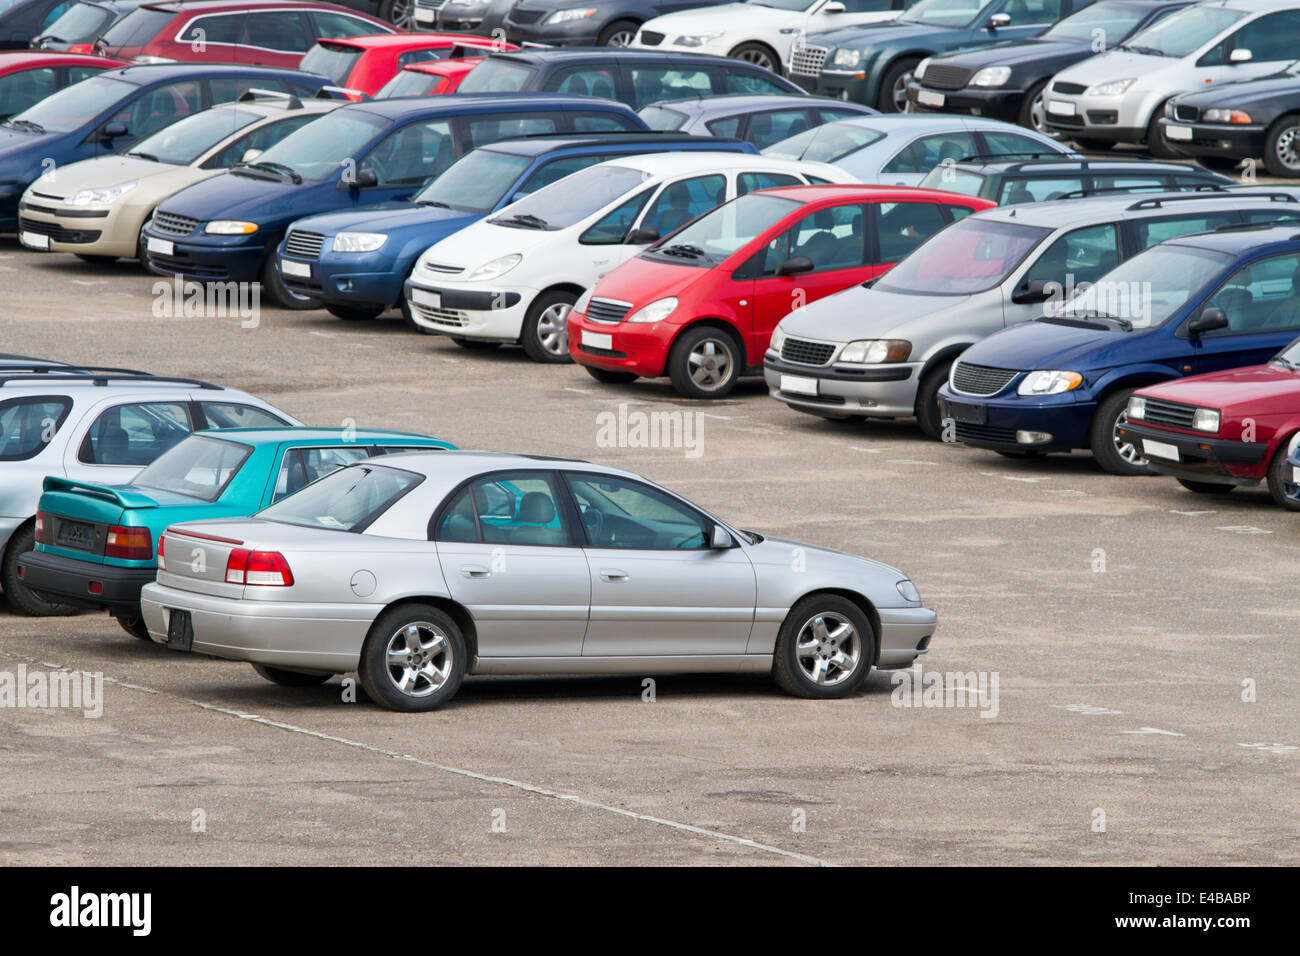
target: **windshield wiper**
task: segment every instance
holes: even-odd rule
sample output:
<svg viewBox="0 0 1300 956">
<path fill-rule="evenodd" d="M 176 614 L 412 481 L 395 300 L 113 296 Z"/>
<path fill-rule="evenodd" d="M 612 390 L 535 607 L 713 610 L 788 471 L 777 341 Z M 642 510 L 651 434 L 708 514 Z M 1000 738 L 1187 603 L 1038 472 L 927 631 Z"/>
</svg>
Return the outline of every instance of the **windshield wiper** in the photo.
<svg viewBox="0 0 1300 956">
<path fill-rule="evenodd" d="M 41 124 L 25 119 L 14 119 L 12 118 L 4 121 L 3 125 L 10 128 L 23 129 L 40 134 L 45 133 L 45 129 Z"/>
<path fill-rule="evenodd" d="M 516 214 L 511 216 L 498 219 L 493 221 L 504 223 L 511 223 L 523 226 L 528 228 L 545 229 L 549 228 L 549 224 L 544 218 L 529 214 Z"/>
<path fill-rule="evenodd" d="M 1117 48 L 1122 50 L 1139 53 L 1145 55 L 1161 56 L 1162 57 L 1167 55 L 1164 51 L 1148 46 L 1141 46 L 1125 44 L 1120 44 Z"/>
<path fill-rule="evenodd" d="M 258 161 L 251 163 L 239 163 L 236 168 L 264 170 L 290 179 L 295 185 L 303 183 L 302 176 L 291 167 L 280 163 L 263 161 Z"/>
<path fill-rule="evenodd" d="M 1300 367 L 1287 359 L 1280 356 L 1276 356 L 1270 360 L 1270 363 L 1276 363 L 1281 365 L 1291 371 L 1295 371 L 1300 370 Z"/>
<path fill-rule="evenodd" d="M 451 208 L 450 204 L 441 201 L 425 199 L 418 199 L 414 202 L 419 205 L 436 207 L 441 208 Z"/>
<path fill-rule="evenodd" d="M 1131 321 L 1101 310 L 1079 309 L 1070 309 L 1061 311 L 1056 317 L 1065 319 L 1072 318 L 1084 318 L 1097 319 L 1115 323 L 1126 331 L 1130 331 L 1134 328 Z"/>
<path fill-rule="evenodd" d="M 706 255 L 704 251 L 698 247 L 687 244 L 675 244 L 656 251 L 664 255 L 689 258 L 699 258 Z"/>
<path fill-rule="evenodd" d="M 128 151 L 125 155 L 142 158 L 154 162 L 162 162 L 156 155 L 140 151 Z"/>
</svg>

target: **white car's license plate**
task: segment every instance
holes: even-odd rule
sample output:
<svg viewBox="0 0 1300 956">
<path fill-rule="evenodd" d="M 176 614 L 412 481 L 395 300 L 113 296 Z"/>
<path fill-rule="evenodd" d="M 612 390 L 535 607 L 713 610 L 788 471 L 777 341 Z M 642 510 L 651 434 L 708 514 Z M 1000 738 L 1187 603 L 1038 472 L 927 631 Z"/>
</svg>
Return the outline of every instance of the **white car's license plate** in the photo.
<svg viewBox="0 0 1300 956">
<path fill-rule="evenodd" d="M 35 249 L 48 251 L 50 247 L 50 240 L 48 236 L 26 231 L 20 232 L 20 242 L 25 246 Z"/>
<path fill-rule="evenodd" d="M 1193 131 L 1191 127 L 1180 126 L 1176 125 L 1167 125 L 1164 130 L 1167 139 L 1179 141 L 1191 141 L 1193 137 Z"/>
<path fill-rule="evenodd" d="M 587 330 L 583 330 L 581 336 L 581 344 L 597 348 L 608 350 L 612 350 L 613 346 L 612 334 L 591 332 Z"/>
<path fill-rule="evenodd" d="M 423 10 L 417 7 L 413 15 L 414 20 L 418 23 L 427 24 L 433 24 L 435 21 L 435 13 L 430 10 Z"/>
<path fill-rule="evenodd" d="M 1048 113 L 1061 116 L 1072 116 L 1076 115 L 1076 107 L 1074 103 L 1063 101 L 1049 100 L 1047 108 Z"/>
<path fill-rule="evenodd" d="M 173 241 L 160 239 L 153 237 L 147 237 L 147 251 L 169 256 L 174 254 L 174 245 Z"/>
<path fill-rule="evenodd" d="M 1300 484 L 1300 467 L 1293 466 L 1292 471 L 1292 481 L 1295 483 Z"/>
<path fill-rule="evenodd" d="M 783 374 L 780 377 L 780 391 L 815 396 L 819 395 L 819 379 L 808 377 Z"/>
<path fill-rule="evenodd" d="M 440 293 L 419 289 L 412 289 L 412 300 L 418 305 L 436 309 L 441 308 L 441 298 Z"/>
<path fill-rule="evenodd" d="M 1144 438 L 1142 441 L 1144 453 L 1148 456 L 1175 461 L 1180 461 L 1180 454 L 1176 445 Z"/>
<path fill-rule="evenodd" d="M 920 105 L 932 107 L 943 107 L 946 101 L 946 96 L 941 93 L 937 93 L 926 90 L 920 90 L 917 94 L 917 101 Z"/>
<path fill-rule="evenodd" d="M 280 262 L 281 270 L 284 275 L 306 278 L 310 278 L 312 273 L 310 264 L 298 262 L 281 258 Z"/>
</svg>

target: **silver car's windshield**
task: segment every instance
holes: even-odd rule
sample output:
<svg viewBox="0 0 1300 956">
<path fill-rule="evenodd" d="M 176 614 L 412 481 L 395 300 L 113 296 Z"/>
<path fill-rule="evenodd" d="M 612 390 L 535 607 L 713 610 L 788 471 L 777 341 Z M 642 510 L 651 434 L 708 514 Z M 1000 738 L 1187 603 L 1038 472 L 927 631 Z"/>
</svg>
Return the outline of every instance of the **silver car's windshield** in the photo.
<svg viewBox="0 0 1300 956">
<path fill-rule="evenodd" d="M 492 211 L 531 163 L 531 158 L 487 149 L 476 149 L 456 162 L 413 197 L 413 202 L 469 212 L 484 213 Z"/>
<path fill-rule="evenodd" d="M 257 514 L 258 518 L 301 526 L 356 533 L 360 533 L 404 495 L 424 480 L 423 476 L 409 471 L 366 463 L 339 469 L 316 481 Z"/>
<path fill-rule="evenodd" d="M 160 456 L 137 475 L 133 483 L 138 487 L 164 491 L 209 502 L 215 501 L 238 472 L 252 452 L 252 446 L 206 436 L 190 436 Z"/>
<path fill-rule="evenodd" d="M 1163 324 L 1221 273 L 1232 257 L 1224 253 L 1191 246 L 1163 243 L 1134 256 L 1107 273 L 1094 284 L 1082 289 L 1063 305 L 1057 314 L 1060 318 L 1073 319 L 1103 318 L 1116 319 L 1133 329 L 1150 328 Z"/>
<path fill-rule="evenodd" d="M 1145 54 L 1178 58 L 1191 54 L 1247 14 L 1241 11 L 1215 6 L 1196 4 L 1171 15 L 1135 35 L 1118 48 Z"/>
<path fill-rule="evenodd" d="M 921 245 L 884 275 L 874 287 L 882 291 L 927 295 L 965 295 L 985 290 L 999 284 L 1052 229 L 995 221 L 966 218 L 946 228 Z"/>
<path fill-rule="evenodd" d="M 936 26 L 959 27 L 964 26 L 972 22 L 978 17 L 992 4 L 993 0 L 923 0 L 898 18 L 901 22 L 910 22 Z"/>
<path fill-rule="evenodd" d="M 775 158 L 833 163 L 883 138 L 885 133 L 848 121 L 826 124 L 806 131 L 772 145 L 762 150 L 763 155 Z"/>
<path fill-rule="evenodd" d="M 575 173 L 511 205 L 490 222 L 513 227 L 555 230 L 566 228 L 590 216 L 652 178 L 651 173 L 630 167 L 613 164 L 602 164 Z"/>
<path fill-rule="evenodd" d="M 252 124 L 260 118 L 258 114 L 232 107 L 217 107 L 196 113 L 172 123 L 133 146 L 128 154 L 160 162 L 179 165 L 187 165 L 195 161 L 204 153 L 237 131 Z"/>
</svg>

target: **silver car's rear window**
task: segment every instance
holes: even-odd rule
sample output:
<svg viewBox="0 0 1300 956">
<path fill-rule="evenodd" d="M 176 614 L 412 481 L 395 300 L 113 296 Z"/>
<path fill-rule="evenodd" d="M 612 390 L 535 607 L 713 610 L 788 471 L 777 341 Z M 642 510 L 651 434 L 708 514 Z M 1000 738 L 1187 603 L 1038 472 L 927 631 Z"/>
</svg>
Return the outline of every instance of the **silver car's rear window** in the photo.
<svg viewBox="0 0 1300 956">
<path fill-rule="evenodd" d="M 362 532 L 397 501 L 424 480 L 424 476 L 405 470 L 366 463 L 339 469 L 314 482 L 258 513 L 259 518 L 300 526 L 356 533 Z"/>
</svg>

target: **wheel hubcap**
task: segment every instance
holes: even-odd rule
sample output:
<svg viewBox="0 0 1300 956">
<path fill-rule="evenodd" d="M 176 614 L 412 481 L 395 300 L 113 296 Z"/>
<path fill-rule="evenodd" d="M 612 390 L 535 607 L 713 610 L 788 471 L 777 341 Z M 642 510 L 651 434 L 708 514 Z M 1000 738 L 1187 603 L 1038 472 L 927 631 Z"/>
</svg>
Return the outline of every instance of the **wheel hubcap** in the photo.
<svg viewBox="0 0 1300 956">
<path fill-rule="evenodd" d="M 1135 445 L 1121 437 L 1120 430 L 1127 422 L 1127 415 L 1122 411 L 1115 421 L 1112 438 L 1114 447 L 1122 459 L 1129 464 L 1138 467 L 1144 467 L 1148 464 L 1146 458 L 1140 453 Z"/>
<path fill-rule="evenodd" d="M 833 686 L 846 680 L 856 671 L 861 651 L 861 642 L 854 626 L 846 617 L 836 612 L 823 612 L 807 620 L 800 629 L 796 643 L 796 657 L 805 676 L 816 685 Z"/>
<path fill-rule="evenodd" d="M 391 15 L 391 22 L 400 29 L 414 29 L 413 9 L 415 4 L 414 0 L 394 0 Z"/>
<path fill-rule="evenodd" d="M 1293 126 L 1283 131 L 1278 138 L 1275 149 L 1277 157 L 1282 164 L 1290 169 L 1300 169 L 1300 127 Z"/>
<path fill-rule="evenodd" d="M 539 316 L 537 328 L 538 338 L 543 348 L 547 353 L 555 355 L 567 355 L 569 352 L 567 330 L 567 318 L 572 308 L 570 304 L 561 303 L 550 306 Z"/>
<path fill-rule="evenodd" d="M 893 90 L 893 98 L 896 109 L 900 112 L 905 112 L 908 105 L 907 92 L 907 85 L 913 75 L 910 72 L 902 75 L 896 80 Z"/>
<path fill-rule="evenodd" d="M 1030 122 L 1033 129 L 1038 132 L 1046 134 L 1049 131 L 1046 129 L 1044 97 L 1041 92 L 1032 102 L 1030 108 Z"/>
<path fill-rule="evenodd" d="M 770 57 L 761 51 L 755 50 L 745 50 L 738 58 L 745 62 L 747 62 L 775 72 L 775 68 Z"/>
<path fill-rule="evenodd" d="M 688 366 L 691 379 L 699 388 L 709 391 L 717 390 L 726 384 L 730 379 L 734 365 L 733 357 L 727 344 L 715 339 L 706 339 L 697 344 L 688 355 Z"/>
<path fill-rule="evenodd" d="M 635 35 L 635 31 L 620 30 L 611 35 L 607 44 L 609 47 L 625 47 L 630 45 Z"/>
<path fill-rule="evenodd" d="M 408 697 L 427 697 L 439 689 L 450 676 L 453 662 L 451 647 L 446 635 L 436 624 L 421 621 L 405 625 L 392 635 L 386 649 L 386 670 L 393 687 Z"/>
</svg>

